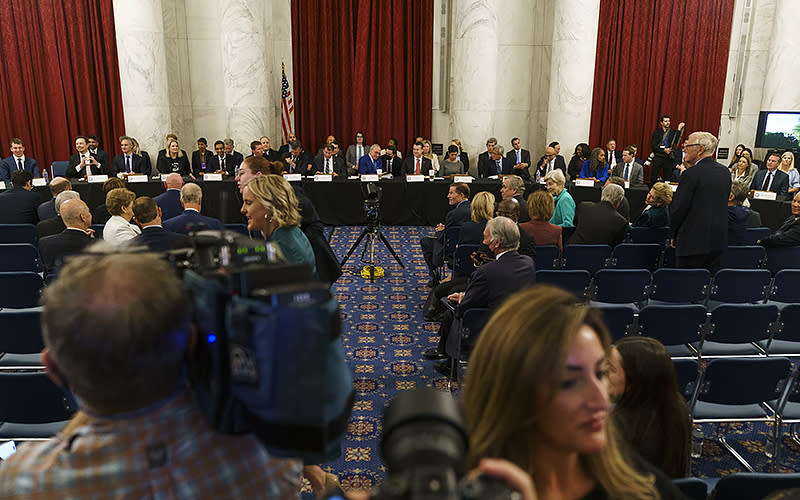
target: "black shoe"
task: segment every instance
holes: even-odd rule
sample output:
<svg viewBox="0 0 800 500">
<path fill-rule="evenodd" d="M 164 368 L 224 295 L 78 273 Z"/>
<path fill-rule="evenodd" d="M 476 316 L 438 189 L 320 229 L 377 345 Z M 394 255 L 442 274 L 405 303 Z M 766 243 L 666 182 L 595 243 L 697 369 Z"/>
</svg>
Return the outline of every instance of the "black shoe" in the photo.
<svg viewBox="0 0 800 500">
<path fill-rule="evenodd" d="M 448 357 L 446 359 L 435 364 L 434 367 L 435 371 L 450 378 L 451 372 L 451 361 Z"/>
<path fill-rule="evenodd" d="M 425 350 L 422 354 L 425 359 L 432 360 L 441 360 L 447 358 L 446 354 L 442 353 L 436 348 L 432 348 Z"/>
</svg>

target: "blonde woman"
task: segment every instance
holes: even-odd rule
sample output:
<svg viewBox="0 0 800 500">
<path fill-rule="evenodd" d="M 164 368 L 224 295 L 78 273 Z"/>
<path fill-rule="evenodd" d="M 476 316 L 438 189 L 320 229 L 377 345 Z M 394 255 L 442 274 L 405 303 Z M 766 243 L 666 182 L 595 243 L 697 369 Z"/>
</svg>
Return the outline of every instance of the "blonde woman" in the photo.
<svg viewBox="0 0 800 500">
<path fill-rule="evenodd" d="M 788 193 L 794 193 L 800 191 L 800 175 L 794 167 L 794 155 L 791 151 L 787 151 L 782 154 L 779 168 L 785 173 L 789 174 L 789 188 Z"/>
<path fill-rule="evenodd" d="M 423 140 L 423 157 L 431 160 L 433 170 L 438 173 L 440 168 L 438 156 L 432 152 L 432 145 L 431 141 L 427 140 Z"/>
<path fill-rule="evenodd" d="M 106 196 L 106 207 L 111 217 L 105 224 L 103 231 L 103 240 L 114 245 L 119 245 L 133 238 L 141 233 L 141 229 L 130 222 L 133 217 L 133 203 L 135 199 L 135 193 L 125 188 L 117 188 L 109 190 Z"/>
<path fill-rule="evenodd" d="M 658 182 L 653 185 L 646 197 L 646 207 L 633 224 L 633 226 L 654 227 L 664 227 L 669 226 L 669 206 L 673 197 L 673 192 L 670 186 L 663 182 Z"/>
<path fill-rule="evenodd" d="M 749 154 L 742 154 L 739 158 L 730 168 L 731 172 L 731 180 L 744 182 L 749 185 L 758 169 L 757 165 L 753 164 Z"/>
<path fill-rule="evenodd" d="M 610 417 L 608 367 L 610 336 L 599 310 L 578 303 L 574 296 L 556 287 L 540 285 L 519 292 L 507 299 L 494 313 L 481 333 L 470 358 L 462 401 L 465 412 L 470 443 L 466 467 L 475 467 L 485 456 L 507 459 L 531 475 L 537 497 L 578 499 L 595 498 L 640 499 L 684 498 L 663 473 L 637 457 L 622 453 L 619 433 Z"/>
</svg>

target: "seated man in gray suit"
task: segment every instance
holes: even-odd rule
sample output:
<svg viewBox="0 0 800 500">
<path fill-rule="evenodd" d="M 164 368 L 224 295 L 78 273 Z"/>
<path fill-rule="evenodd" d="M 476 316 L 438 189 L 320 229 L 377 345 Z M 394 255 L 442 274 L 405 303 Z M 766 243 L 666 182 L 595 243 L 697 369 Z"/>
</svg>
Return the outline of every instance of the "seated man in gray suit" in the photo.
<svg viewBox="0 0 800 500">
<path fill-rule="evenodd" d="M 625 181 L 629 181 L 631 186 L 644 184 L 643 169 L 642 165 L 635 161 L 635 151 L 633 147 L 629 146 L 622 150 L 622 162 L 616 164 L 616 166 L 610 175 L 620 177 Z"/>
</svg>

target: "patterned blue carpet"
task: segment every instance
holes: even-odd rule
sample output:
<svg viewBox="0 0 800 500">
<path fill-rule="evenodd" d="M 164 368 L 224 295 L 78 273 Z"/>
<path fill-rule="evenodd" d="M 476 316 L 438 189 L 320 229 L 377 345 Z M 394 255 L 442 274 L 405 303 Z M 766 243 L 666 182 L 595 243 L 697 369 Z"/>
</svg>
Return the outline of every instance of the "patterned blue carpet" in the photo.
<svg viewBox="0 0 800 500">
<path fill-rule="evenodd" d="M 342 455 L 337 461 L 322 465 L 324 469 L 337 475 L 343 488 L 369 488 L 382 480 L 387 472 L 380 455 L 381 418 L 387 402 L 399 392 L 425 386 L 447 390 L 447 380 L 433 370 L 433 362 L 423 360 L 422 351 L 437 344 L 439 324 L 423 322 L 422 308 L 429 291 L 426 285 L 429 278 L 419 245 L 419 238 L 432 233 L 429 227 L 383 227 L 382 231 L 405 265 L 405 269 L 399 266 L 380 241 L 375 245 L 377 265 L 385 268 L 385 276 L 372 283 L 360 276 L 363 242 L 345 265 L 345 273 L 332 288 L 342 310 L 345 350 L 353 375 L 356 397 L 346 436 L 342 443 Z M 714 478 L 745 469 L 713 439 L 715 425 L 704 425 L 705 438 L 702 458 L 691 461 L 693 475 L 705 478 Z M 767 471 L 768 460 L 764 454 L 766 424 L 727 424 L 728 441 L 759 471 Z M 800 471 L 800 447 L 789 438 L 788 426 L 784 426 L 782 454 L 778 470 L 788 472 Z M 362 227 L 338 227 L 332 232 L 331 245 L 339 258 L 343 257 L 361 232 Z"/>
</svg>

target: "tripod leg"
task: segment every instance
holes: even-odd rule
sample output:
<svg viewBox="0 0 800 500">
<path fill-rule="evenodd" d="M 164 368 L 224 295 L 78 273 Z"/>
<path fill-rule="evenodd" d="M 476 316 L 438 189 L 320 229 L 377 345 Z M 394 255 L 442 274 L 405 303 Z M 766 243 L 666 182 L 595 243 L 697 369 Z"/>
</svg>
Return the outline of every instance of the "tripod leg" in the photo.
<svg viewBox="0 0 800 500">
<path fill-rule="evenodd" d="M 391 254 L 402 268 L 405 267 L 401 260 L 397 254 L 383 234 L 379 229 L 378 231 L 378 235 Z"/>
<path fill-rule="evenodd" d="M 341 262 L 339 266 L 344 266 L 345 262 L 349 259 L 363 239 L 368 233 L 368 228 L 365 227 L 355 242 L 348 251 L 346 255 Z"/>
</svg>

